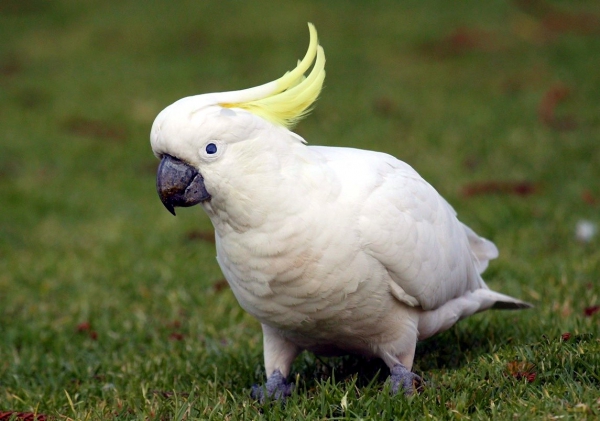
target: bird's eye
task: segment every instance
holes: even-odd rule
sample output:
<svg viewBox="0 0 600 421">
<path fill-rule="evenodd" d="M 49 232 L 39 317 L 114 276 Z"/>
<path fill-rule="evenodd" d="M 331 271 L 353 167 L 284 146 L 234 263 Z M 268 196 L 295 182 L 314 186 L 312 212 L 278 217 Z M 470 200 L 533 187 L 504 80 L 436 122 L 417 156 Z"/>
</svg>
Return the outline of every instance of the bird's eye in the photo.
<svg viewBox="0 0 600 421">
<path fill-rule="evenodd" d="M 217 151 L 217 145 L 213 143 L 210 143 L 205 146 L 206 153 L 211 155 L 216 153 Z"/>
</svg>

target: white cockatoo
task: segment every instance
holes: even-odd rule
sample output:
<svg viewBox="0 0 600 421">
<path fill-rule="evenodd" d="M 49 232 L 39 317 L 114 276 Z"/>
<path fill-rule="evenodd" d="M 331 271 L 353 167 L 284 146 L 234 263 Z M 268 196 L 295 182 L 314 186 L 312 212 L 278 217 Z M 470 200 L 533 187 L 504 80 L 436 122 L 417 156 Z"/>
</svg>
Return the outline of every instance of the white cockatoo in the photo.
<svg viewBox="0 0 600 421">
<path fill-rule="evenodd" d="M 201 204 L 214 226 L 218 262 L 239 304 L 261 322 L 264 340 L 264 360 L 267 378 L 266 388 L 254 387 L 253 396 L 283 398 L 292 391 L 286 380 L 293 361 L 302 349 L 329 356 L 350 353 L 381 358 L 391 370 L 392 391 L 411 393 L 417 376 L 411 372 L 417 342 L 449 328 L 459 320 L 489 308 L 521 309 L 531 306 L 525 302 L 490 290 L 480 276 L 490 261 L 498 256 L 497 248 L 458 220 L 452 207 L 411 166 L 385 153 L 338 147 L 308 146 L 306 141 L 289 129 L 308 113 L 319 95 L 325 75 L 325 55 L 311 23 L 309 49 L 296 68 L 275 81 L 249 89 L 190 96 L 177 101 L 158 114 L 151 130 L 151 148 L 160 161 L 156 187 L 163 203 L 174 215 L 174 207 Z"/>
</svg>

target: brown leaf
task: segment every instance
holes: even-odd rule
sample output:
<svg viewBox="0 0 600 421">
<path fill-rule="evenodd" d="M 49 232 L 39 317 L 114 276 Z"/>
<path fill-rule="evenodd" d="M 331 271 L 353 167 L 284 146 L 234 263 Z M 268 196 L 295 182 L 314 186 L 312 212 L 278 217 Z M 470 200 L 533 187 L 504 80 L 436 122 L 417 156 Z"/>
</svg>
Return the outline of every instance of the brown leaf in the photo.
<svg viewBox="0 0 600 421">
<path fill-rule="evenodd" d="M 373 109 L 375 113 L 383 117 L 390 117 L 393 113 L 396 107 L 395 102 L 391 98 L 384 96 L 377 98 L 373 101 Z"/>
<path fill-rule="evenodd" d="M 592 35 L 600 32 L 600 16 L 590 13 L 572 13 L 564 10 L 545 0 L 514 0 L 514 2 L 520 9 L 536 18 L 540 20 L 542 26 L 547 36 L 569 32 L 581 35 Z"/>
<path fill-rule="evenodd" d="M 543 15 L 553 10 L 553 6 L 544 0 L 513 0 L 514 4 L 519 8 L 525 12 L 534 15 Z"/>
<path fill-rule="evenodd" d="M 561 83 L 557 83 L 549 88 L 544 95 L 538 107 L 538 115 L 541 122 L 550 127 L 562 131 L 575 129 L 577 125 L 573 116 L 568 116 L 558 117 L 555 112 L 558 105 L 571 95 L 570 89 Z"/>
<path fill-rule="evenodd" d="M 4 77 L 10 77 L 18 74 L 22 72 L 23 68 L 22 61 L 20 57 L 15 54 L 8 54 L 0 59 L 0 75 Z"/>
<path fill-rule="evenodd" d="M 185 338 L 184 334 L 175 332 L 173 332 L 169 335 L 169 339 L 172 340 L 177 341 L 181 341 Z"/>
<path fill-rule="evenodd" d="M 76 330 L 77 332 L 82 333 L 87 333 L 89 337 L 93 340 L 97 340 L 98 336 L 98 333 L 94 330 L 92 330 L 91 325 L 90 323 L 86 321 L 81 323 L 77 325 Z"/>
<path fill-rule="evenodd" d="M 40 89 L 32 88 L 25 88 L 20 91 L 16 94 L 14 98 L 16 103 L 23 108 L 28 109 L 36 109 L 42 107 L 46 105 L 50 102 L 52 98 L 50 94 Z"/>
<path fill-rule="evenodd" d="M 91 325 L 90 323 L 86 321 L 87 322 L 82 322 L 78 324 L 76 328 L 77 332 L 86 332 L 90 330 L 91 329 Z"/>
<path fill-rule="evenodd" d="M 511 376 L 515 377 L 518 380 L 522 379 L 526 379 L 530 383 L 534 381 L 537 375 L 535 371 L 535 364 L 525 361 L 512 361 L 507 364 L 507 370 Z"/>
<path fill-rule="evenodd" d="M 471 28 L 462 26 L 453 30 L 451 33 L 440 39 L 423 45 L 423 50 L 435 56 L 444 58 L 448 57 L 461 55 L 473 51 L 487 52 L 498 51 L 501 47 L 492 33 L 478 28 Z"/>
<path fill-rule="evenodd" d="M 542 18 L 542 25 L 546 31 L 556 33 L 575 33 L 581 35 L 590 35 L 600 33 L 600 19 L 598 16 L 588 13 L 581 13 L 577 14 L 558 11 L 553 11 Z"/>
<path fill-rule="evenodd" d="M 0 3 L 0 14 L 7 15 L 21 16 L 30 14 L 39 13 L 48 9 L 48 6 L 51 6 L 51 2 L 40 0 L 2 0 Z"/>
<path fill-rule="evenodd" d="M 174 329 L 178 329 L 180 328 L 182 323 L 181 322 L 180 320 L 174 320 L 166 324 L 167 328 Z"/>
<path fill-rule="evenodd" d="M 468 156 L 470 157 L 466 157 L 463 161 L 462 164 L 466 169 L 470 171 L 474 171 L 478 168 L 480 164 L 480 160 L 477 157 L 473 156 Z"/>
<path fill-rule="evenodd" d="M 21 169 L 25 167 L 22 162 L 21 158 L 14 156 L 8 157 L 4 156 L 0 158 L 0 179 L 7 178 L 11 178 L 19 175 L 21 170 Z"/>
<path fill-rule="evenodd" d="M 13 419 L 23 421 L 45 421 L 48 419 L 47 415 L 42 414 L 38 414 L 30 412 L 5 411 L 0 411 L 0 421 L 5 421 Z"/>
<path fill-rule="evenodd" d="M 592 192 L 588 190 L 584 190 L 581 195 L 582 200 L 589 205 L 596 205 L 598 202 L 596 198 L 592 193 Z"/>
<path fill-rule="evenodd" d="M 213 283 L 213 287 L 214 291 L 218 293 L 226 289 L 229 285 L 226 279 L 223 278 Z"/>
<path fill-rule="evenodd" d="M 465 185 L 462 190 L 462 194 L 467 197 L 489 194 L 510 194 L 520 196 L 526 196 L 535 193 L 537 189 L 533 183 L 526 181 L 487 181 L 483 182 L 476 182 Z"/>
<path fill-rule="evenodd" d="M 191 230 L 186 233 L 186 239 L 190 241 L 202 241 L 211 243 L 215 243 L 215 235 L 213 230 L 208 230 L 204 231 L 200 230 Z"/>
</svg>

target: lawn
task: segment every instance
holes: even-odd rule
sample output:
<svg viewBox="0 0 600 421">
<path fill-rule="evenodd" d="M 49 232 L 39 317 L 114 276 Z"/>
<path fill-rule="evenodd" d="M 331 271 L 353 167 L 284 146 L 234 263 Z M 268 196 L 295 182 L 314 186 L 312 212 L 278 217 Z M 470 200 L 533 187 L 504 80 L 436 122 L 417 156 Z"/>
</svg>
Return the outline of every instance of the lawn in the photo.
<svg viewBox="0 0 600 421">
<path fill-rule="evenodd" d="M 600 2 L 527 0 L 446 2 L 440 0 L 378 1 L 145 1 L 3 0 L 0 4 L 0 420 L 33 418 L 66 420 L 275 419 L 598 419 L 600 410 Z M 149 130 L 159 110 L 186 95 L 251 87 L 278 78 L 303 56 L 308 42 L 307 21 L 315 23 L 327 57 L 326 86 L 314 112 L 296 128 L 309 143 L 383 150 L 411 164 L 456 208 L 462 221 L 496 243 L 501 253 L 483 276 L 491 288 L 536 304 L 534 309 L 521 312 L 485 312 L 461 322 L 450 330 L 419 345 L 414 370 L 428 382 L 423 392 L 410 398 L 389 395 L 385 366 L 353 357 L 325 359 L 302 353 L 292 368 L 297 391 L 285 404 L 260 404 L 249 397 L 250 385 L 263 381 L 261 326 L 238 306 L 217 265 L 210 221 L 199 207 L 178 210 L 177 218 L 165 211 L 155 191 L 156 160 L 149 147 Z M 588 236 L 576 235 L 582 220 L 597 231 Z"/>
</svg>

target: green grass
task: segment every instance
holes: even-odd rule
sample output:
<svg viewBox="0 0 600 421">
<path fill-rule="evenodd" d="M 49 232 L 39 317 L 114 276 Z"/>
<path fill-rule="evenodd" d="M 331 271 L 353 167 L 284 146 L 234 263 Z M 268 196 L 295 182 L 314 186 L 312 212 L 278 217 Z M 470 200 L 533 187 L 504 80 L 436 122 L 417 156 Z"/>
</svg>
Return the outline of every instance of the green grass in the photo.
<svg viewBox="0 0 600 421">
<path fill-rule="evenodd" d="M 600 312 L 587 317 L 584 310 L 600 304 L 600 236 L 585 244 L 575 240 L 575 224 L 583 218 L 600 225 L 600 4 L 596 1 L 559 2 L 527 1 L 382 1 L 274 2 L 144 1 L 4 0 L 0 5 L 0 411 L 38 412 L 60 419 L 455 419 L 596 419 L 600 414 Z M 156 163 L 149 146 L 149 130 L 156 113 L 175 100 L 191 94 L 245 88 L 276 79 L 303 55 L 308 41 L 307 20 L 315 23 L 328 58 L 326 87 L 314 113 L 297 128 L 311 144 L 341 145 L 386 151 L 411 164 L 453 204 L 463 221 L 498 244 L 501 254 L 484 276 L 492 288 L 534 302 L 537 308 L 526 312 L 489 312 L 472 317 L 418 347 L 415 370 L 427 380 L 425 392 L 409 399 L 388 395 L 383 365 L 351 357 L 325 360 L 304 353 L 292 367 L 298 392 L 283 405 L 260 405 L 249 398 L 249 385 L 263 381 L 261 332 L 258 323 L 242 311 L 222 282 L 213 244 L 203 239 L 211 224 L 200 208 L 182 209 L 174 219 L 161 205 L 154 188 Z M 535 192 L 526 196 L 504 193 L 464 196 L 462 187 L 488 181 L 530 182 Z M 544 99 L 549 92 L 568 90 L 554 106 Z M 537 374 L 533 382 L 512 375 L 522 369 Z M 544 122 L 539 110 L 545 106 L 554 117 Z"/>
</svg>

